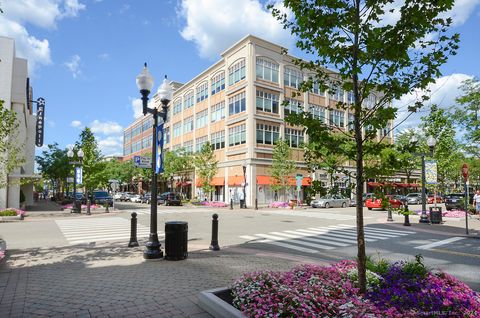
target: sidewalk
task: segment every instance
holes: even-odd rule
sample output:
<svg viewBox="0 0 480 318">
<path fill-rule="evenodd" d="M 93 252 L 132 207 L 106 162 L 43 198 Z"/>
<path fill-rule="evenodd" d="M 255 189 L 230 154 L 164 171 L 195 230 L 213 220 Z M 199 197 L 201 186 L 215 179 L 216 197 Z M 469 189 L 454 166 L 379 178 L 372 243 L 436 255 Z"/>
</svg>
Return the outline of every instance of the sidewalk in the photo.
<svg viewBox="0 0 480 318">
<path fill-rule="evenodd" d="M 33 218 L 54 217 L 73 217 L 77 216 L 86 215 L 86 208 L 82 209 L 81 213 L 71 213 L 71 209 L 63 209 L 61 205 L 57 203 L 50 200 L 39 200 L 32 205 L 27 207 L 26 212 L 26 221 Z M 92 215 L 98 215 L 105 214 L 106 212 L 104 207 L 98 207 L 100 208 L 90 210 Z M 119 210 L 114 210 L 111 206 L 108 212 L 119 212 Z"/>
<path fill-rule="evenodd" d="M 174 262 L 162 260 L 154 261 L 144 261 L 142 256 L 143 246 L 136 248 L 126 248 L 123 243 L 94 246 L 76 246 L 46 249 L 12 250 L 6 268 L 0 271 L 0 317 L 193 317 L 197 318 L 211 317 L 197 305 L 197 296 L 200 291 L 229 285 L 246 271 L 263 270 L 288 270 L 297 263 L 304 263 L 310 261 L 304 257 L 290 257 L 279 260 L 274 254 L 243 249 L 227 248 L 217 252 L 199 250 L 190 252 L 187 260 Z"/>
</svg>

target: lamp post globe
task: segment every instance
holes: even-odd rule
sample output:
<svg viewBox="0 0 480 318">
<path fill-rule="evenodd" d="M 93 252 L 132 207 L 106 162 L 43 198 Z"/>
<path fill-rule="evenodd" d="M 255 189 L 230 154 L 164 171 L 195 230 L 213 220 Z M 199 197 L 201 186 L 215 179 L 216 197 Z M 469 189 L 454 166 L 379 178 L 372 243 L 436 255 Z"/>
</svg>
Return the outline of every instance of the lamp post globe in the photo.
<svg viewBox="0 0 480 318">
<path fill-rule="evenodd" d="M 71 157 L 72 159 L 74 154 L 72 150 L 72 149 L 69 149 L 67 153 L 67 157 L 71 159 Z"/>
<path fill-rule="evenodd" d="M 77 153 L 77 155 L 80 161 L 81 160 L 82 160 L 84 156 L 84 153 L 82 149 L 80 149 Z"/>
<path fill-rule="evenodd" d="M 146 64 L 145 62 L 144 67 L 142 70 L 136 78 L 136 84 L 141 93 L 142 89 L 143 90 L 150 92 L 153 86 L 154 82 L 153 78 L 149 71 L 148 72 L 147 63 Z"/>
<path fill-rule="evenodd" d="M 165 77 L 162 83 L 157 92 L 158 97 L 159 97 L 161 102 L 165 105 L 169 103 L 169 101 L 171 101 L 173 97 L 173 91 L 172 87 L 170 83 L 167 79 L 167 78 L 166 74 Z"/>
</svg>

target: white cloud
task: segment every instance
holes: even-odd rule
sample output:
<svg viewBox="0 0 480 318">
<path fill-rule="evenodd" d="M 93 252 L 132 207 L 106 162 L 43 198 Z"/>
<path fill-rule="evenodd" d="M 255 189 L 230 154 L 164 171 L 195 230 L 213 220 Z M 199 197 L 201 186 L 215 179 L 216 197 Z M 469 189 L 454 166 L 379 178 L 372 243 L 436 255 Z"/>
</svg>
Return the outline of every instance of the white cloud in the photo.
<svg viewBox="0 0 480 318">
<path fill-rule="evenodd" d="M 259 0 L 237 0 L 233 1 L 215 0 L 182 0 L 178 14 L 182 18 L 186 20 L 186 24 L 181 32 L 182 37 L 187 40 L 196 43 L 200 56 L 212 59 L 217 58 L 221 52 L 246 35 L 251 34 L 279 44 L 289 48 L 293 43 L 293 38 L 288 30 L 284 30 L 282 26 L 260 2 Z"/>
<path fill-rule="evenodd" d="M 93 133 L 101 134 L 106 135 L 114 135 L 119 134 L 123 132 L 123 127 L 118 124 L 118 123 L 110 121 L 102 122 L 101 123 L 99 120 L 95 120 L 89 125 Z"/>
<path fill-rule="evenodd" d="M 34 74 L 38 65 L 46 65 L 51 64 L 51 59 L 49 43 L 48 39 L 39 39 L 34 36 L 30 35 L 25 25 L 30 24 L 45 29 L 55 29 L 57 26 L 57 22 L 64 18 L 69 18 L 77 16 L 80 11 L 85 9 L 85 5 L 81 4 L 78 0 L 16 0 L 14 1 L 4 1 L 1 3 L 4 14 L 0 14 L 0 35 L 15 39 L 18 57 L 24 58 L 28 59 L 30 73 Z"/>
<path fill-rule="evenodd" d="M 79 55 L 76 54 L 72 56 L 70 60 L 64 63 L 64 64 L 67 68 L 72 74 L 73 78 L 77 78 L 81 73 L 80 65 L 81 61 L 81 59 Z"/>
<path fill-rule="evenodd" d="M 122 156 L 123 152 L 123 140 L 122 136 L 109 136 L 104 139 L 100 139 L 99 138 L 98 145 L 103 155 L 115 155 Z"/>
<path fill-rule="evenodd" d="M 78 128 L 82 127 L 82 125 L 81 121 L 77 120 L 73 120 L 70 125 L 71 127 Z"/>
<path fill-rule="evenodd" d="M 141 117 L 142 115 L 143 117 L 143 108 L 142 101 L 141 99 L 129 97 L 130 102 L 131 104 L 130 106 L 133 111 L 133 117 L 136 119 Z M 154 107 L 154 104 L 152 99 L 150 99 L 147 107 L 152 108 Z"/>
<path fill-rule="evenodd" d="M 457 106 L 455 99 L 463 93 L 459 88 L 463 81 L 473 78 L 473 76 L 465 74 L 454 73 L 450 75 L 438 78 L 435 82 L 429 85 L 430 94 L 429 92 L 430 99 L 420 111 L 412 114 L 407 110 L 408 105 L 412 105 L 424 95 L 426 91 L 417 90 L 409 94 L 403 96 L 399 101 L 395 101 L 394 105 L 400 109 L 395 123 L 400 125 L 396 128 L 399 130 L 418 127 L 421 117 L 427 115 L 432 104 L 437 104 L 440 108 L 451 109 Z"/>
</svg>

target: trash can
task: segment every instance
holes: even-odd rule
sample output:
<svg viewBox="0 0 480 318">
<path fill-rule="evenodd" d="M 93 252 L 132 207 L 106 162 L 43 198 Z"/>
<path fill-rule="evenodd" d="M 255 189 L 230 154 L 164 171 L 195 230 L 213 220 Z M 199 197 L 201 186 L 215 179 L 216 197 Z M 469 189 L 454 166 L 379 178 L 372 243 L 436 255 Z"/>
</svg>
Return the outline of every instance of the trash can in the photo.
<svg viewBox="0 0 480 318">
<path fill-rule="evenodd" d="M 440 207 L 429 207 L 430 213 L 430 222 L 433 224 L 441 224 L 442 222 L 442 208 Z"/>
<path fill-rule="evenodd" d="M 171 221 L 165 223 L 165 260 L 183 260 L 187 258 L 188 254 L 188 223 L 181 221 Z"/>
<path fill-rule="evenodd" d="M 74 201 L 73 208 L 73 212 L 76 213 L 81 213 L 81 202 L 79 201 Z"/>
</svg>

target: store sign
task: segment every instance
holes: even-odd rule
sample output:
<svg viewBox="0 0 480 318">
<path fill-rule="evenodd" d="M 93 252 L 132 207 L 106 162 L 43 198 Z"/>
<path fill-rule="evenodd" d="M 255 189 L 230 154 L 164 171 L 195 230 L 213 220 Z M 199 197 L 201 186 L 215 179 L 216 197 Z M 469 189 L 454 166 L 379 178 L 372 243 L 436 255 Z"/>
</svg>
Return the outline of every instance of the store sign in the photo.
<svg viewBox="0 0 480 318">
<path fill-rule="evenodd" d="M 36 132 L 35 143 L 37 147 L 39 147 L 43 146 L 44 132 L 44 120 L 45 102 L 44 98 L 38 98 L 37 101 L 36 125 Z"/>
<path fill-rule="evenodd" d="M 164 159 L 163 148 L 163 141 L 164 133 L 163 135 L 164 128 L 164 124 L 162 123 L 157 126 L 156 133 L 157 133 L 156 144 L 157 142 L 156 166 L 156 174 L 164 172 L 163 159 Z"/>
<path fill-rule="evenodd" d="M 437 162 L 434 160 L 426 160 L 425 163 L 425 170 L 426 184 L 434 185 L 437 184 Z"/>
</svg>

